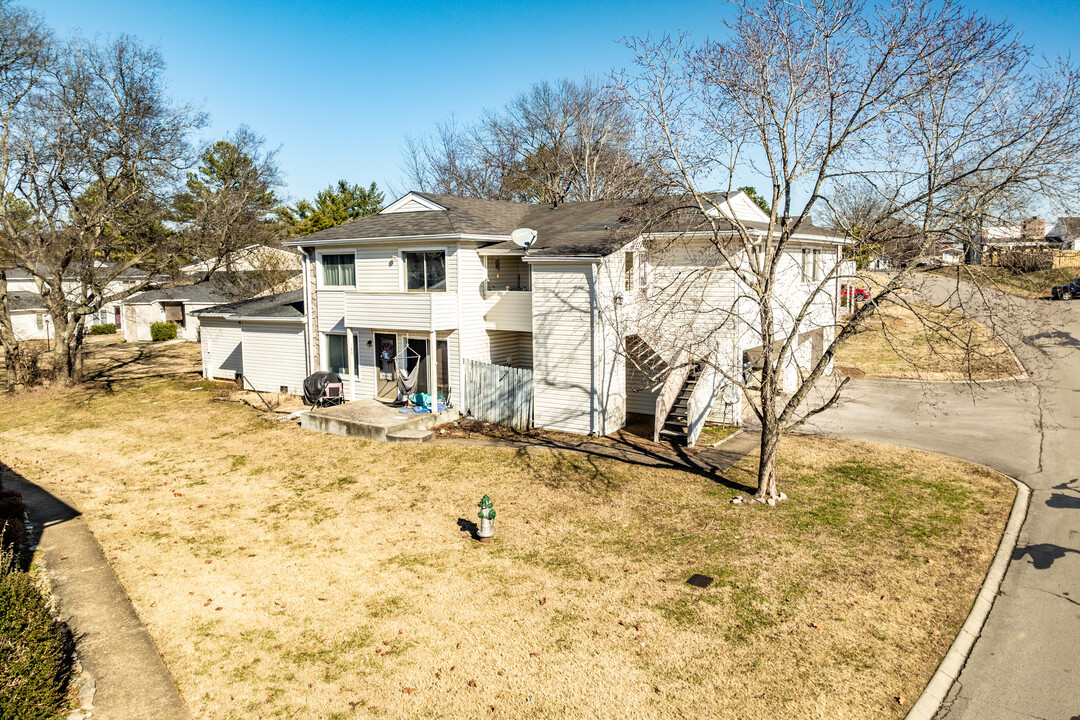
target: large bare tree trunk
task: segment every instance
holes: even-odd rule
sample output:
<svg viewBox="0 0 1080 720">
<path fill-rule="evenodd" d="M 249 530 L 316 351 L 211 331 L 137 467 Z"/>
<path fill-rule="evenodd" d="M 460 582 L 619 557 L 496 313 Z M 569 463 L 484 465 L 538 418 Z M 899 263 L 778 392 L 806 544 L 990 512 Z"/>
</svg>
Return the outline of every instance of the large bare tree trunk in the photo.
<svg viewBox="0 0 1080 720">
<path fill-rule="evenodd" d="M 53 384 L 64 388 L 82 381 L 83 324 L 81 320 L 71 321 L 53 316 L 54 332 L 54 347 L 52 353 Z"/>
<path fill-rule="evenodd" d="M 9 301 L 7 291 L 7 282 L 4 271 L 0 268 L 0 342 L 4 350 L 6 383 L 9 391 L 20 391 L 25 387 L 26 381 L 23 370 L 22 349 L 14 333 L 11 321 Z"/>
</svg>

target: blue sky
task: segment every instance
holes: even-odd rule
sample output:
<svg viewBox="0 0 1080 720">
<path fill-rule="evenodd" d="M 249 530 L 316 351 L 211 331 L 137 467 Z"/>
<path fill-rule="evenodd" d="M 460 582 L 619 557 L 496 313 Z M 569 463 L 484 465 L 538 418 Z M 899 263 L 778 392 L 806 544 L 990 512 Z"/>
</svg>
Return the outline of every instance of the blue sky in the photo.
<svg viewBox="0 0 1080 720">
<path fill-rule="evenodd" d="M 305 198 L 340 178 L 402 191 L 401 152 L 406 133 L 420 133 L 452 115 L 467 123 L 486 108 L 496 108 L 537 80 L 601 73 L 630 64 L 630 55 L 618 42 L 621 37 L 687 30 L 697 39 L 721 34 L 719 18 L 730 7 L 714 0 L 671 2 L 450 2 L 446 3 L 233 1 L 197 2 L 23 0 L 63 36 L 75 31 L 87 36 L 130 34 L 159 49 L 167 63 L 172 96 L 195 102 L 212 116 L 205 139 L 215 139 L 244 123 L 264 136 L 270 147 L 280 147 L 279 162 L 286 175 L 285 196 Z M 1011 20 L 1038 52 L 1054 55 L 1069 53 L 1080 34 L 1080 4 L 1073 0 L 1017 3 L 983 0 L 967 4 L 995 18 Z"/>
</svg>

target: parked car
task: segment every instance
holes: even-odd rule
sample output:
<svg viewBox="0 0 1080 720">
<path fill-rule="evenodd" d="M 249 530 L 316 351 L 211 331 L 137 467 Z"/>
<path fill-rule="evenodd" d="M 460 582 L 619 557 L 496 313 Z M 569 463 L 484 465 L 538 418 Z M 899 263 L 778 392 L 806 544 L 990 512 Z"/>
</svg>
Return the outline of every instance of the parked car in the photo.
<svg viewBox="0 0 1080 720">
<path fill-rule="evenodd" d="M 870 296 L 869 292 L 866 288 L 850 287 L 846 284 L 841 284 L 841 296 L 847 298 L 853 297 L 857 299 L 865 300 L 869 300 Z"/>
<path fill-rule="evenodd" d="M 1051 297 L 1056 300 L 1064 300 L 1080 298 L 1080 278 L 1077 278 L 1066 284 L 1052 287 Z"/>
</svg>

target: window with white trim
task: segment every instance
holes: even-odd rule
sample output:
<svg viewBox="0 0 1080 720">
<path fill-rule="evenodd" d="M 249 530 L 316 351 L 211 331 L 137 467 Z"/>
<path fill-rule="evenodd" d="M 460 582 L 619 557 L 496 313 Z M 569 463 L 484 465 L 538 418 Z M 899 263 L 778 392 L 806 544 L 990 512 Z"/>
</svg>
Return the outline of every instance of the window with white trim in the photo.
<svg viewBox="0 0 1080 720">
<path fill-rule="evenodd" d="M 323 285 L 329 287 L 355 287 L 355 259 L 352 253 L 346 254 L 329 254 L 321 256 L 323 279 Z"/>
<path fill-rule="evenodd" d="M 401 253 L 405 269 L 405 287 L 408 292 L 423 292 L 446 291 L 446 253 L 442 251 L 406 251 Z"/>
<path fill-rule="evenodd" d="M 341 376 L 348 375 L 348 367 L 347 336 L 343 334 L 326 334 L 327 361 L 327 369 Z"/>
</svg>

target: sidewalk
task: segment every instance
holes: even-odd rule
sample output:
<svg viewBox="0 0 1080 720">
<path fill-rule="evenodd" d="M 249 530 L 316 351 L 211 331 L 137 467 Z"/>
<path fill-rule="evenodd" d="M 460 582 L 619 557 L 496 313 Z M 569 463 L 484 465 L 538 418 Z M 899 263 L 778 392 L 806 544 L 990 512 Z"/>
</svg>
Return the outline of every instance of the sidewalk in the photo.
<svg viewBox="0 0 1080 720">
<path fill-rule="evenodd" d="M 5 487 L 21 493 L 28 506 L 37 546 L 35 557 L 44 562 L 46 573 L 58 602 L 61 617 L 69 626 L 77 639 L 77 650 L 81 664 L 96 686 L 92 702 L 92 717 L 103 720 L 190 720 L 190 714 L 159 654 L 93 536 L 76 510 L 42 489 L 10 472 L 4 479 Z"/>
</svg>

